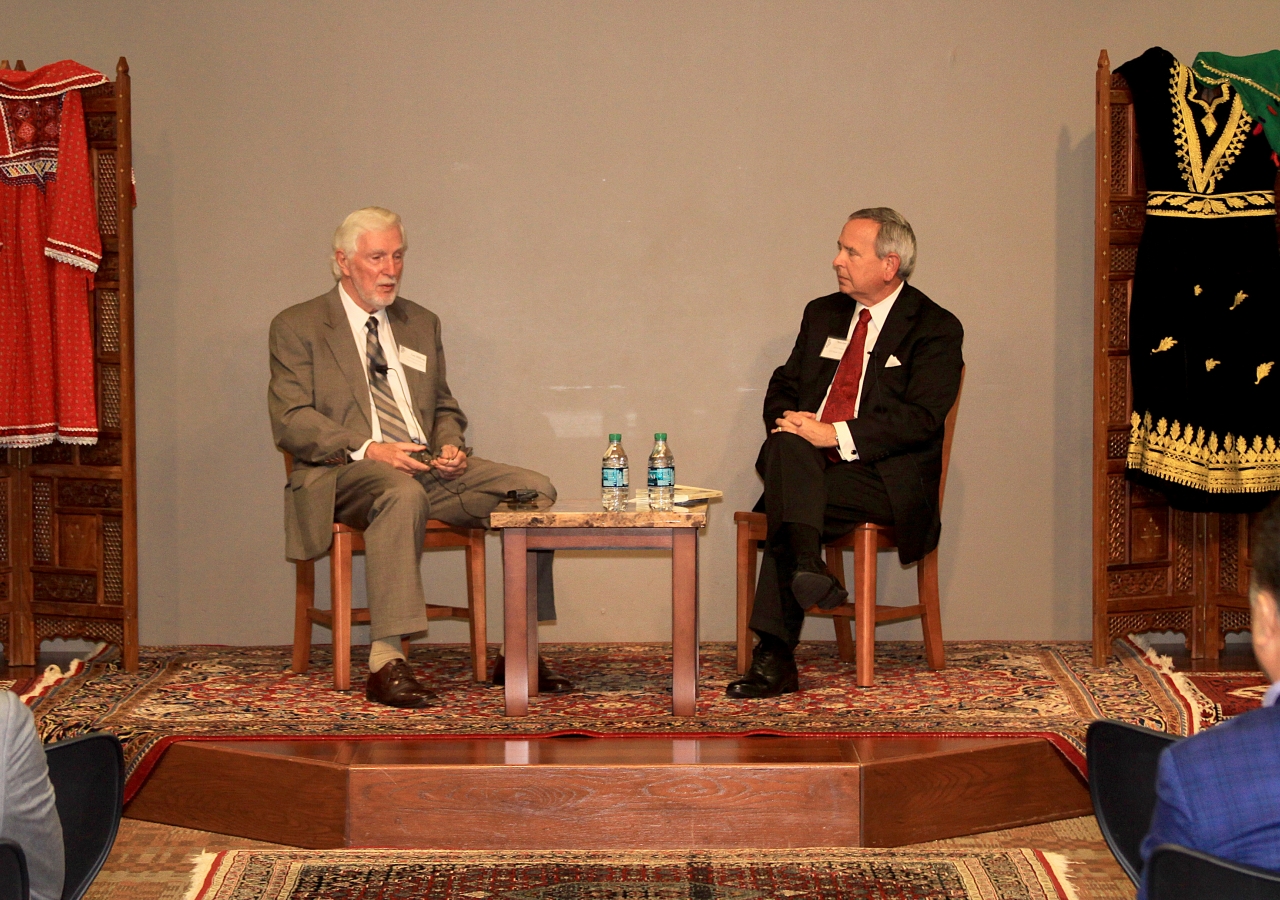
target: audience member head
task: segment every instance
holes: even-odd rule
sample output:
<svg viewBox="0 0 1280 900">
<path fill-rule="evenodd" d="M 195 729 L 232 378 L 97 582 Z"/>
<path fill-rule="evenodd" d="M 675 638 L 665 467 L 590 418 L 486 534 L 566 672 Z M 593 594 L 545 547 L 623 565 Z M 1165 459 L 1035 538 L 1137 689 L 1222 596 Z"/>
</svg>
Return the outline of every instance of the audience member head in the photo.
<svg viewBox="0 0 1280 900">
<path fill-rule="evenodd" d="M 335 278 L 361 308 L 370 313 L 391 305 L 397 296 L 407 242 L 407 236 L 399 215 L 379 207 L 367 207 L 349 214 L 334 234 L 331 267 Z"/>
<path fill-rule="evenodd" d="M 1251 633 L 1255 657 L 1272 682 L 1280 680 L 1280 610 L 1276 607 L 1280 595 L 1280 499 L 1276 499 L 1257 519 L 1251 542 L 1253 570 L 1250 592 L 1252 620 Z"/>
<path fill-rule="evenodd" d="M 898 258 L 897 276 L 905 281 L 910 278 L 914 270 L 917 250 L 914 232 L 911 226 L 901 214 L 890 208 L 882 207 L 860 209 L 850 215 L 849 220 L 868 220 L 879 224 L 879 230 L 875 243 L 875 251 L 877 258 L 882 259 L 892 254 Z"/>
</svg>

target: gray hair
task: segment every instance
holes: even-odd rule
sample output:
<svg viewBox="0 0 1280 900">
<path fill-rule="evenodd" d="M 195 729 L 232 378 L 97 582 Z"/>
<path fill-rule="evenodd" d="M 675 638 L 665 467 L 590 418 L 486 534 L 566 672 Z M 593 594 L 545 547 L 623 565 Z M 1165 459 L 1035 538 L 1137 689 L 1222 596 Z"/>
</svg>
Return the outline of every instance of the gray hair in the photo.
<svg viewBox="0 0 1280 900">
<path fill-rule="evenodd" d="M 897 273 L 904 281 L 909 279 L 914 270 L 917 252 L 915 235 L 911 226 L 901 214 L 890 208 L 885 207 L 861 208 L 849 216 L 849 220 L 872 220 L 880 225 L 875 244 L 877 258 L 882 259 L 891 252 L 901 259 Z"/>
<path fill-rule="evenodd" d="M 371 231 L 380 231 L 395 227 L 399 227 L 404 247 L 408 246 L 407 236 L 400 215 L 380 207 L 365 207 L 349 214 L 335 232 L 333 240 L 333 253 L 331 257 L 331 269 L 336 282 L 342 279 L 342 273 L 335 256 L 339 250 L 350 259 L 357 251 L 357 243 L 360 236 Z"/>
</svg>

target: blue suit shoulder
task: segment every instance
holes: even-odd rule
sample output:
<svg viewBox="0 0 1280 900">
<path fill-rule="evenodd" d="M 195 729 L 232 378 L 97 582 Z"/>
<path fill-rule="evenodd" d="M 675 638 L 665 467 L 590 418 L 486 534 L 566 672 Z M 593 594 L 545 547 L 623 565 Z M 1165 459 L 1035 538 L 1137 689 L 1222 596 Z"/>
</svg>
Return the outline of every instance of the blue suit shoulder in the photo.
<svg viewBox="0 0 1280 900">
<path fill-rule="evenodd" d="M 1171 746 L 1165 752 L 1172 757 L 1180 769 L 1190 769 L 1205 765 L 1213 765 L 1237 758 L 1260 744 L 1274 745 L 1280 742 L 1280 705 L 1267 708 L 1260 708 L 1241 714 Z"/>
</svg>

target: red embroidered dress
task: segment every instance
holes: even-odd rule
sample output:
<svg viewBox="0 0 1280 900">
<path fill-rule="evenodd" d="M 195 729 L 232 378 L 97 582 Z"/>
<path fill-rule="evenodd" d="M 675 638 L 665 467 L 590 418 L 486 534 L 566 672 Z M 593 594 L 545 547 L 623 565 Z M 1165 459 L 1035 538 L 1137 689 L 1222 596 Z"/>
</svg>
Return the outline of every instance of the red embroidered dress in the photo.
<svg viewBox="0 0 1280 900">
<path fill-rule="evenodd" d="M 30 72 L 0 71 L 0 447 L 33 447 L 57 441 L 92 445 L 97 439 L 90 290 L 102 255 L 89 163 L 85 126 L 79 90 L 107 82 L 106 76 L 68 59 Z"/>
</svg>

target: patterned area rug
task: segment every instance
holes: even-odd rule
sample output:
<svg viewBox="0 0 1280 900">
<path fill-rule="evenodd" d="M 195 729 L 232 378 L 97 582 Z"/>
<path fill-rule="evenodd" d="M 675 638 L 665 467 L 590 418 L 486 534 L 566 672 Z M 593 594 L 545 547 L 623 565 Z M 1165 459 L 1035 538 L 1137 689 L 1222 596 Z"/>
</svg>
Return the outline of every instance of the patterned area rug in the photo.
<svg viewBox="0 0 1280 900">
<path fill-rule="evenodd" d="M 101 729 L 117 734 L 124 743 L 129 780 L 126 797 L 132 797 L 165 748 L 175 740 L 221 739 L 553 735 L 880 734 L 1043 735 L 1083 772 L 1083 740 L 1088 723 L 1097 718 L 1117 718 L 1183 736 L 1213 722 L 1210 706 L 1192 707 L 1154 655 L 1121 641 L 1107 667 L 1095 670 L 1087 642 L 948 642 L 946 668 L 934 673 L 925 666 L 920 643 L 878 643 L 875 687 L 856 688 L 853 667 L 837 659 L 833 642 L 802 643 L 797 652 L 803 691 L 774 700 L 729 701 L 723 686 L 735 676 L 733 646 L 726 643 L 704 643 L 697 717 L 677 718 L 670 714 L 669 644 L 543 645 L 554 668 L 579 684 L 580 692 L 534 699 L 528 717 L 504 717 L 502 689 L 470 681 L 466 649 L 456 646 L 415 647 L 411 664 L 443 698 L 443 706 L 426 711 L 397 710 L 366 702 L 361 691 L 334 692 L 327 648 L 313 650 L 313 667 L 306 676 L 289 673 L 289 647 L 144 647 L 138 672 L 128 675 L 113 655 L 92 659 L 84 670 L 47 688 L 33 708 L 45 742 Z M 362 686 L 366 671 L 353 665 L 353 684 Z"/>
<path fill-rule="evenodd" d="M 1184 690 L 1200 702 L 1211 708 L 1206 715 L 1219 720 L 1234 716 L 1260 706 L 1264 695 L 1269 685 L 1268 679 L 1260 673 L 1244 672 L 1214 672 L 1196 673 L 1179 673 L 1179 679 L 1189 683 Z"/>
<path fill-rule="evenodd" d="M 230 851 L 202 856 L 187 900 L 345 900 L 362 897 L 396 900 L 429 897 L 433 900 L 752 900 L 756 898 L 795 898 L 799 900 L 856 900 L 864 898 L 975 900 L 1060 900 L 1069 896 L 1059 859 L 1031 850 L 985 850 L 941 852 L 827 849 L 820 850 L 654 853 L 552 852 L 329 851 Z"/>
</svg>

